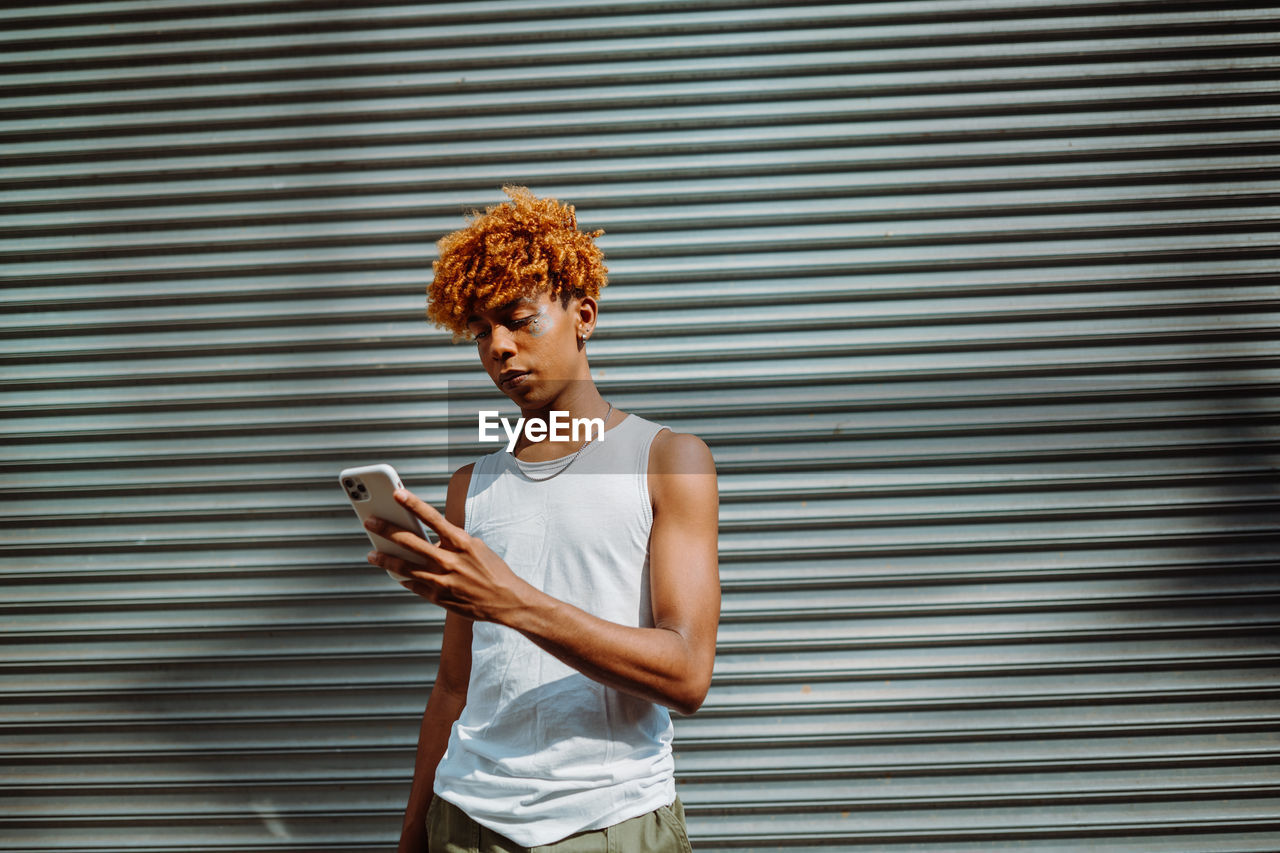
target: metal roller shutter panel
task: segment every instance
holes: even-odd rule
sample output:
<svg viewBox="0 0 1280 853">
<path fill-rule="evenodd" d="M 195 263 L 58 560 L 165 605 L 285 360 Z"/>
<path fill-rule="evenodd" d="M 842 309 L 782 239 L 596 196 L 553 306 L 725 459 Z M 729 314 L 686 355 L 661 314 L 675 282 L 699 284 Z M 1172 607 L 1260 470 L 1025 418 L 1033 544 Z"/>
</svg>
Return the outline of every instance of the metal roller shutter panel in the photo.
<svg viewBox="0 0 1280 853">
<path fill-rule="evenodd" d="M 425 324 L 421 310 L 436 239 L 516 182 L 576 204 L 584 227 L 601 228 L 611 273 L 590 363 L 614 405 L 704 437 L 720 466 L 724 610 L 715 683 L 702 712 L 677 721 L 679 787 L 698 851 L 1274 851 L 1280 827 L 1277 532 L 1278 368 L 1278 4 L 940 0 L 869 3 L 597 2 L 376 3 L 118 0 L 0 8 L 0 273 L 3 538 L 0 542 L 0 851 L 387 851 L 397 837 L 420 715 L 435 668 L 441 618 L 363 563 L 367 544 L 332 479 L 344 465 L 389 461 L 429 500 L 445 495 L 450 382 L 476 378 L 475 353 Z"/>
</svg>

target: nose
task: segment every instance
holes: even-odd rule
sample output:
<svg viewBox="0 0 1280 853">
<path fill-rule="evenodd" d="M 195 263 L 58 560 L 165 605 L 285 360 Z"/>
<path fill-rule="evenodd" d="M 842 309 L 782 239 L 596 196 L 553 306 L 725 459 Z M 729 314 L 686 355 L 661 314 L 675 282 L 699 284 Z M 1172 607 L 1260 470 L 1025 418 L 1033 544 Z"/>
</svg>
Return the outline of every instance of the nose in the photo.
<svg viewBox="0 0 1280 853">
<path fill-rule="evenodd" d="M 501 362 L 515 354 L 516 348 L 512 333 L 502 325 L 496 324 L 490 329 L 489 342 L 489 354 L 496 361 Z"/>
</svg>

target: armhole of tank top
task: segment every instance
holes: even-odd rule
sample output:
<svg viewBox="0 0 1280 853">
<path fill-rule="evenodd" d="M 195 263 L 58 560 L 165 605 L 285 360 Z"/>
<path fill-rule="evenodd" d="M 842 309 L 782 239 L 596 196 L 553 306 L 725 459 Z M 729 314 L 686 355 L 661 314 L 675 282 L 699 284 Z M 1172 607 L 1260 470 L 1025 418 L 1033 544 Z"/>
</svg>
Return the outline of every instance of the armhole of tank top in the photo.
<svg viewBox="0 0 1280 853">
<path fill-rule="evenodd" d="M 641 504 L 647 524 L 651 527 L 653 522 L 653 508 L 651 491 L 649 487 L 649 469 L 651 458 L 652 446 L 658 435 L 663 431 L 670 431 L 668 427 L 662 426 L 653 432 L 641 446 L 640 455 L 643 463 L 640 467 L 640 475 L 637 479 L 639 484 L 641 497 Z"/>
</svg>

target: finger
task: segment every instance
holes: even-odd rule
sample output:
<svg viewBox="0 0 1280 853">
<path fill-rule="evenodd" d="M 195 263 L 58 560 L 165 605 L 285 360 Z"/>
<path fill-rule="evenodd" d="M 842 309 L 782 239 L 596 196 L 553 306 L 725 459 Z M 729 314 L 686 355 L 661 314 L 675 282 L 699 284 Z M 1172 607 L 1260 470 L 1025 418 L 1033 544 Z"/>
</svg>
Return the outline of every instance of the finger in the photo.
<svg viewBox="0 0 1280 853">
<path fill-rule="evenodd" d="M 429 581 L 441 575 L 444 571 L 441 567 L 411 562 L 400 558 L 394 555 L 374 550 L 367 554 L 368 562 L 385 570 L 399 578 L 420 579 Z"/>
<path fill-rule="evenodd" d="M 452 593 L 445 576 L 414 571 L 411 565 L 389 555 L 370 552 L 368 560 L 376 565 L 383 565 L 389 576 L 409 591 L 439 606 L 447 608 L 458 604 Z"/>
<path fill-rule="evenodd" d="M 464 530 L 455 525 L 433 506 L 419 498 L 407 489 L 399 489 L 394 494 L 395 499 L 424 521 L 440 538 L 442 543 L 457 546 L 461 545 L 461 538 L 466 535 Z"/>
<path fill-rule="evenodd" d="M 375 517 L 371 517 L 364 522 L 364 527 L 370 532 L 381 538 L 421 555 L 423 563 L 427 565 L 428 570 L 446 571 L 440 563 L 440 558 L 449 552 L 434 543 L 430 542 L 417 533 Z"/>
<path fill-rule="evenodd" d="M 429 580 L 422 580 L 414 578 L 407 578 L 401 581 L 401 585 L 415 594 L 439 606 L 446 608 L 457 603 L 446 588 L 442 587 L 435 579 Z"/>
<path fill-rule="evenodd" d="M 388 570 L 388 575 L 405 589 L 435 604 L 435 593 L 434 589 L 430 583 L 421 581 L 414 578 L 396 574 Z"/>
</svg>

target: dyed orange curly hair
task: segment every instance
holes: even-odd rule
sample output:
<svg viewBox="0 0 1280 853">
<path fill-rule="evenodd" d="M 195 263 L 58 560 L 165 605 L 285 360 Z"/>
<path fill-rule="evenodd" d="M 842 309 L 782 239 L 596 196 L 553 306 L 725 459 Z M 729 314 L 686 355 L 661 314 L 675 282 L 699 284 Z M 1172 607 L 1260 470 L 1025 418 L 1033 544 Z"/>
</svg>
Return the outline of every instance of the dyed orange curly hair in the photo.
<svg viewBox="0 0 1280 853">
<path fill-rule="evenodd" d="M 578 229 L 574 207 L 550 198 L 536 198 L 526 187 L 506 186 L 502 189 L 512 200 L 488 208 L 483 215 L 475 213 L 467 226 L 438 240 L 439 258 L 433 263 L 434 277 L 428 288 L 428 319 L 453 333 L 455 340 L 468 338 L 467 319 L 473 315 L 546 290 L 565 305 L 573 296 L 598 298 L 600 290 L 607 282 L 603 253 L 593 240 L 605 232 L 584 233 Z"/>
</svg>

